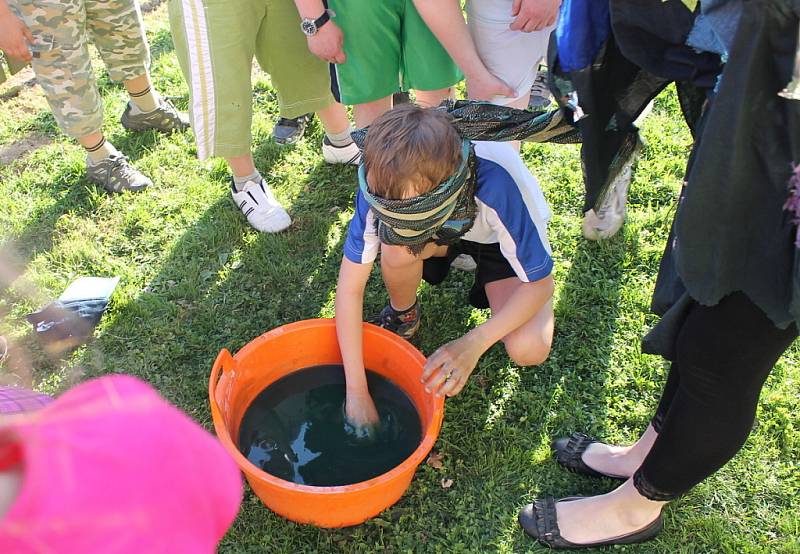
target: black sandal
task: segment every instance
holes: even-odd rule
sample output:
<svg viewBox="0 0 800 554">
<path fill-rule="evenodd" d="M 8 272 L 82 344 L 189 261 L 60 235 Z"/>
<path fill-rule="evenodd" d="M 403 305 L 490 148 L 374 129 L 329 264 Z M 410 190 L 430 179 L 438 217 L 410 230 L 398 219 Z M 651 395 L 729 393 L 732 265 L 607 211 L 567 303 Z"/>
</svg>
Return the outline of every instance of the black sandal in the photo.
<svg viewBox="0 0 800 554">
<path fill-rule="evenodd" d="M 614 545 L 623 545 L 641 543 L 655 538 L 663 528 L 663 519 L 660 514 L 654 521 L 638 531 L 599 541 L 588 543 L 573 543 L 561 537 L 558 525 L 556 507 L 557 503 L 576 500 L 584 497 L 568 497 L 557 500 L 552 497 L 548 497 L 544 499 L 538 499 L 524 507 L 519 514 L 518 520 L 525 533 L 549 547 L 555 549 L 578 549 L 591 548 Z"/>
<path fill-rule="evenodd" d="M 582 459 L 582 455 L 591 444 L 601 442 L 583 433 L 575 432 L 569 437 L 557 439 L 551 444 L 555 460 L 562 466 L 572 472 L 593 477 L 604 477 L 624 481 L 629 478 L 625 476 L 613 475 L 600 472 L 588 466 Z"/>
</svg>

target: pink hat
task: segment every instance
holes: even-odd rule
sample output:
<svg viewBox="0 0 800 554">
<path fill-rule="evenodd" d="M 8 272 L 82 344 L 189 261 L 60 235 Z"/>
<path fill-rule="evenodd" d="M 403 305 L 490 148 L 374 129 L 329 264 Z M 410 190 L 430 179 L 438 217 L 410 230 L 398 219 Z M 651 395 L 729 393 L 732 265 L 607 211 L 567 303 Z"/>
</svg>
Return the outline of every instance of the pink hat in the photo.
<svg viewBox="0 0 800 554">
<path fill-rule="evenodd" d="M 176 408 L 162 399 L 152 387 L 133 377 L 118 375 L 93 380 L 75 387 L 44 408 L 29 414 L 6 417 L 0 425 L 0 473 L 22 462 L 22 489 L 0 524 L 0 552 L 24 554 L 36 552 L 79 553 L 212 553 L 236 516 L 241 499 L 242 485 L 238 468 L 216 439 Z"/>
</svg>

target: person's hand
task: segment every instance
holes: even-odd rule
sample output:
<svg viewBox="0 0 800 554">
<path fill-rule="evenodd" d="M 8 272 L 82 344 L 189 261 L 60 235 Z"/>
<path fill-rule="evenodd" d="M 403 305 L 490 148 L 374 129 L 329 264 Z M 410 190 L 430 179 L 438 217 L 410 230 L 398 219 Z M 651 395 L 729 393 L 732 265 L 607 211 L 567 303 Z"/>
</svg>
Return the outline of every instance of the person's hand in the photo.
<svg viewBox="0 0 800 554">
<path fill-rule="evenodd" d="M 356 437 L 367 437 L 372 436 L 379 425 L 379 415 L 372 399 L 369 393 L 363 394 L 347 393 L 345 403 L 345 409 L 346 423 L 351 426 Z"/>
<path fill-rule="evenodd" d="M 516 91 L 504 82 L 487 71 L 485 71 L 480 74 L 473 76 L 468 76 L 466 81 L 468 97 L 472 100 L 485 100 L 490 101 L 493 97 L 498 96 L 513 98 L 517 96 Z"/>
<path fill-rule="evenodd" d="M 511 30 L 526 32 L 531 32 L 540 30 L 555 24 L 559 11 L 561 0 L 513 0 L 512 9 L 512 15 L 515 19 L 510 26 Z"/>
<path fill-rule="evenodd" d="M 307 41 L 309 50 L 320 59 L 330 63 L 341 64 L 347 60 L 343 48 L 344 35 L 341 30 L 333 21 L 330 21 L 319 28 L 315 35 L 307 37 Z"/>
<path fill-rule="evenodd" d="M 28 46 L 34 43 L 34 39 L 30 31 L 19 18 L 18 18 L 4 5 L 0 5 L 0 49 L 10 57 L 29 62 L 32 57 Z"/>
<path fill-rule="evenodd" d="M 450 342 L 439 348 L 428 358 L 423 371 L 422 381 L 425 385 L 426 391 L 437 396 L 454 396 L 462 390 L 477 364 L 478 360 L 485 350 L 478 340 L 468 334 L 461 338 Z"/>
</svg>

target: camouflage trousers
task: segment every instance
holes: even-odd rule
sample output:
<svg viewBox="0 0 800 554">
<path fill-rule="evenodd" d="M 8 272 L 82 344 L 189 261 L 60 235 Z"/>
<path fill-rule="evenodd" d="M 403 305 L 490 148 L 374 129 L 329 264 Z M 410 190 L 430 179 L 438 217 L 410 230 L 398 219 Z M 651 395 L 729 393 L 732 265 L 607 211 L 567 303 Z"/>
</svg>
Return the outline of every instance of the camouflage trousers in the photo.
<svg viewBox="0 0 800 554">
<path fill-rule="evenodd" d="M 149 65 L 149 53 L 140 12 L 135 0 L 11 0 L 10 5 L 30 30 L 34 38 L 32 67 L 49 103 L 58 124 L 65 134 L 76 138 L 85 136 L 101 130 L 103 122 L 103 106 L 92 67 L 88 46 L 91 41 L 97 49 L 112 80 L 123 81 L 144 75 Z"/>
</svg>

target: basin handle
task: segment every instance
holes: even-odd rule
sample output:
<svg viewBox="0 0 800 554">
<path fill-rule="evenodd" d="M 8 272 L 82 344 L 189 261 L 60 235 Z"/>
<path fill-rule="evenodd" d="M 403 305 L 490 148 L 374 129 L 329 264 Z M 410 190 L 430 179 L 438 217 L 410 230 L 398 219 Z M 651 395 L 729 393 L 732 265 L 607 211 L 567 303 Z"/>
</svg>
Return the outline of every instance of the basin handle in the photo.
<svg viewBox="0 0 800 554">
<path fill-rule="evenodd" d="M 212 414 L 227 420 L 225 416 L 232 386 L 233 373 L 235 369 L 236 363 L 232 355 L 227 349 L 223 348 L 218 355 L 213 365 L 209 380 L 209 396 Z M 224 413 L 222 409 L 222 405 L 226 408 Z"/>
</svg>

